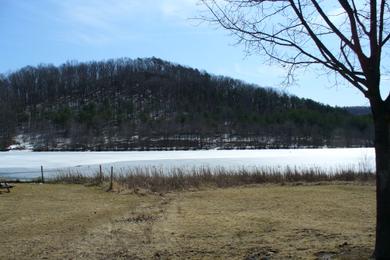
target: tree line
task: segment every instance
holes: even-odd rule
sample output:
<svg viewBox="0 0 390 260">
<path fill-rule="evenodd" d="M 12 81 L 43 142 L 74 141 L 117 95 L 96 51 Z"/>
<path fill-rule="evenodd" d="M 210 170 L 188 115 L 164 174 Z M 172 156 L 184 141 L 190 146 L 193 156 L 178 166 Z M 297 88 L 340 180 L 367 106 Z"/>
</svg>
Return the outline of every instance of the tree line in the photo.
<svg viewBox="0 0 390 260">
<path fill-rule="evenodd" d="M 6 149 L 12 142 L 15 135 L 22 135 L 33 143 L 35 150 L 102 150 L 159 149 L 250 148 L 319 147 L 323 146 L 336 147 L 372 146 L 373 129 L 370 115 L 354 115 L 342 108 L 336 108 L 274 90 L 260 87 L 227 77 L 211 75 L 203 71 L 167 62 L 157 58 L 135 59 L 122 58 L 114 60 L 81 63 L 74 61 L 58 66 L 49 65 L 29 66 L 0 77 L 0 149 Z"/>
</svg>

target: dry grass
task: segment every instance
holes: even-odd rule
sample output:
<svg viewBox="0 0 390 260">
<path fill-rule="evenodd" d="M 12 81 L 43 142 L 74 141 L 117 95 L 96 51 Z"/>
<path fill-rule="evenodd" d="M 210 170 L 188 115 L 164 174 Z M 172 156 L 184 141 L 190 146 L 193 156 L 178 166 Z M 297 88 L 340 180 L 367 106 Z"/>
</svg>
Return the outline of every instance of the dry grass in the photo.
<svg viewBox="0 0 390 260">
<path fill-rule="evenodd" d="M 288 167 L 284 169 L 267 167 L 263 168 L 241 169 L 233 169 L 201 167 L 189 169 L 183 168 L 176 168 L 170 169 L 167 173 L 163 168 L 155 167 L 120 169 L 114 175 L 114 182 L 115 182 L 129 189 L 135 189 L 139 188 L 149 190 L 153 192 L 164 192 L 185 190 L 204 187 L 215 187 L 222 188 L 254 184 L 260 184 L 269 183 L 280 184 L 302 182 L 310 183 L 315 182 L 351 181 L 368 182 L 375 182 L 375 174 L 369 171 L 363 170 L 349 170 L 341 169 L 330 172 L 317 168 L 298 169 Z M 60 173 L 48 181 L 52 183 L 88 184 L 101 185 L 110 181 L 108 173 L 99 172 L 91 175 L 86 175 L 82 172 L 74 171 Z"/>
<path fill-rule="evenodd" d="M 73 185 L 56 185 L 18 184 L 10 194 L 0 194 L 0 232 L 0 259 L 46 258 L 53 259 L 71 258 L 108 259 L 259 259 L 266 256 L 272 259 L 314 259 L 334 255 L 338 259 L 367 259 L 371 252 L 374 239 L 375 197 L 375 188 L 372 184 L 336 183 L 323 185 L 258 185 L 219 189 L 214 188 L 194 191 L 168 193 L 163 196 L 138 191 L 138 194 L 107 193 L 96 188 Z"/>
<path fill-rule="evenodd" d="M 144 203 L 150 203 L 154 201 L 152 197 L 120 196 L 116 194 L 103 192 L 96 188 L 87 188 L 80 185 L 61 185 L 17 184 L 10 193 L 4 193 L 0 195 L 0 259 L 11 259 L 60 258 L 73 255 L 75 249 L 72 243 L 79 240 L 86 239 L 89 231 L 112 220 L 116 217 L 126 213 Z"/>
<path fill-rule="evenodd" d="M 202 255 L 211 258 L 218 257 L 222 259 L 241 259 L 246 257 L 250 259 L 260 259 L 267 256 L 272 256 L 276 259 L 296 258 L 311 259 L 326 253 L 336 255 L 349 254 L 350 259 L 367 259 L 371 253 L 373 242 L 375 209 L 374 204 L 374 186 L 346 185 L 296 186 L 272 186 L 231 188 L 220 190 L 211 190 L 181 194 L 170 206 L 167 212 L 167 220 L 155 230 L 164 230 L 168 233 L 174 233 L 168 240 L 170 245 L 177 250 L 176 256 L 185 255 L 195 259 Z M 168 252 L 168 258 L 173 257 L 172 253 Z"/>
</svg>

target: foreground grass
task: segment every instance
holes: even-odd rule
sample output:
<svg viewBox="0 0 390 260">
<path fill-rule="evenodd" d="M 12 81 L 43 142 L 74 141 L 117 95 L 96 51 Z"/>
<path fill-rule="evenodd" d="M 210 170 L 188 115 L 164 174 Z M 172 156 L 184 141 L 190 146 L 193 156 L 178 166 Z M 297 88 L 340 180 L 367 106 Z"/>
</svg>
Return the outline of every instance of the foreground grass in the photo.
<svg viewBox="0 0 390 260">
<path fill-rule="evenodd" d="M 74 255 L 76 247 L 75 242 L 87 239 L 90 231 L 113 220 L 117 217 L 127 213 L 142 204 L 156 202 L 153 197 L 120 196 L 116 194 L 103 192 L 96 188 L 89 188 L 79 185 L 51 185 L 29 184 L 17 184 L 10 193 L 0 194 L 0 243 L 1 247 L 0 254 L 0 259 L 61 258 Z"/>
<path fill-rule="evenodd" d="M 182 259 L 186 258 L 197 259 L 260 259 L 267 256 L 273 259 L 319 259 L 333 256 L 337 259 L 368 259 L 374 242 L 375 188 L 372 184 L 342 183 L 325 184 L 327 185 L 283 185 L 267 184 L 226 188 L 222 189 L 216 188 L 182 192 L 174 192 L 163 195 L 139 192 L 108 193 L 95 187 L 86 187 L 78 185 L 28 184 L 18 184 L 10 194 L 0 194 L 0 259 L 18 259 L 41 258 L 58 259 L 62 258 L 117 259 Z"/>
</svg>

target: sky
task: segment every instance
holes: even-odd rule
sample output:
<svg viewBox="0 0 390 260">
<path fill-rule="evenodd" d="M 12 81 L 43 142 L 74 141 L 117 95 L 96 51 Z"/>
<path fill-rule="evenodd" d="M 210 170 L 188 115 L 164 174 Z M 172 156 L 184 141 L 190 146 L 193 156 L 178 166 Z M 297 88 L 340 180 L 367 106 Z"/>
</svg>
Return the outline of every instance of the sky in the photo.
<svg viewBox="0 0 390 260">
<path fill-rule="evenodd" d="M 0 0 L 0 73 L 8 73 L 28 65 L 49 64 L 59 65 L 67 61 L 96 61 L 126 57 L 135 58 L 155 57 L 206 71 L 212 74 L 228 76 L 264 87 L 271 87 L 288 93 L 334 106 L 354 106 L 369 105 L 365 97 L 351 86 L 335 86 L 332 80 L 313 71 L 299 72 L 297 84 L 286 87 L 281 84 L 287 72 L 278 65 L 266 63 L 265 58 L 253 53 L 249 56 L 242 45 L 236 44 L 236 40 L 227 31 L 195 18 L 204 14 L 205 10 L 198 0 Z"/>
</svg>

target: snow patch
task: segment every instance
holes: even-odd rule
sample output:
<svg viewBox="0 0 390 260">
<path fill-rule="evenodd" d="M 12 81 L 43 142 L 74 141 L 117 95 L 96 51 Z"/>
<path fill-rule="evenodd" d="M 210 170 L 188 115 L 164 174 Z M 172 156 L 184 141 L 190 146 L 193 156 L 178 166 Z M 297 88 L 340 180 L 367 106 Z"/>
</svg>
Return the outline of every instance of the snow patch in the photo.
<svg viewBox="0 0 390 260">
<path fill-rule="evenodd" d="M 13 138 L 14 144 L 13 144 L 6 148 L 11 151 L 32 151 L 33 149 L 33 144 L 32 146 L 30 137 L 22 134 L 20 134 Z"/>
</svg>

